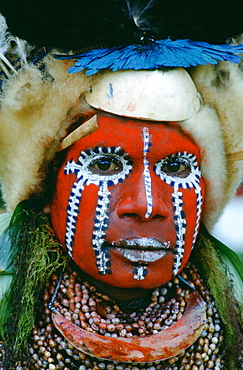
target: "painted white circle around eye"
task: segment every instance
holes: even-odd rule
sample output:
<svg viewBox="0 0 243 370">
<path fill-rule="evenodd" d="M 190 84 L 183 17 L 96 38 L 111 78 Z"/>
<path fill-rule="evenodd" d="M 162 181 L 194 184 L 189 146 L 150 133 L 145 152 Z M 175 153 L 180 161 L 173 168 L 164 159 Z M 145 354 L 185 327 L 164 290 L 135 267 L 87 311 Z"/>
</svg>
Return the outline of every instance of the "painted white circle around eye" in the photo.
<svg viewBox="0 0 243 370">
<path fill-rule="evenodd" d="M 86 185 L 92 184 L 99 185 L 103 182 L 107 182 L 108 186 L 115 185 L 123 181 L 126 177 L 132 170 L 132 165 L 130 160 L 126 158 L 127 154 L 124 153 L 120 147 L 108 147 L 106 148 L 98 147 L 93 149 L 89 149 L 81 152 L 77 164 L 73 161 L 68 162 L 65 169 L 68 172 L 70 166 L 76 167 L 76 174 L 78 179 L 83 178 L 87 180 Z M 91 170 L 91 166 L 100 160 L 106 158 L 115 160 L 121 164 L 121 171 L 112 174 L 104 174 L 96 172 Z"/>
<path fill-rule="evenodd" d="M 199 185 L 199 180 L 201 176 L 201 172 L 198 166 L 196 155 L 185 152 L 181 153 L 179 152 L 166 157 L 161 160 L 155 164 L 155 172 L 161 179 L 163 181 L 171 186 L 178 185 L 178 187 L 187 188 L 195 188 L 195 185 Z M 174 175 L 170 175 L 161 169 L 168 164 L 173 160 L 177 161 L 176 160 L 180 163 L 184 164 L 185 166 L 190 168 L 190 171 L 187 177 L 182 177 Z"/>
</svg>

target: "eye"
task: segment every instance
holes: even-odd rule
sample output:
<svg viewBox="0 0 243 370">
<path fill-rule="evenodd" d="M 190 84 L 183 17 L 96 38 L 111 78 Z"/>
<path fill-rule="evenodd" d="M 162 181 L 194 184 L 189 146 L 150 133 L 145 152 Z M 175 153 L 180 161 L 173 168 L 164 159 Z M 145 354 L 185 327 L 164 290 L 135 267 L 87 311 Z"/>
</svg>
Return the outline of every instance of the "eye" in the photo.
<svg viewBox="0 0 243 370">
<path fill-rule="evenodd" d="M 110 156 L 102 156 L 92 161 L 89 166 L 89 170 L 93 173 L 95 173 L 105 175 L 110 175 L 116 173 L 122 172 L 123 170 L 123 165 L 121 161 L 116 157 Z"/>
<path fill-rule="evenodd" d="M 161 171 L 170 176 L 184 178 L 188 177 L 191 172 L 191 168 L 190 164 L 186 159 L 182 158 L 171 158 L 163 163 L 162 163 L 161 167 Z"/>
</svg>

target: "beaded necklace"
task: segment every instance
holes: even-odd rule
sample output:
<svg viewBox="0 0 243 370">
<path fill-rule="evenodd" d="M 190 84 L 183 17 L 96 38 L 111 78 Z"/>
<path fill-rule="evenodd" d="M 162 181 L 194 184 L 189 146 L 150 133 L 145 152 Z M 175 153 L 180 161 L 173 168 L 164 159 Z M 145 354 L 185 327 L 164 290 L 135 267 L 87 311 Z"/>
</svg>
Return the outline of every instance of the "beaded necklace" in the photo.
<svg viewBox="0 0 243 370">
<path fill-rule="evenodd" d="M 77 271 L 67 268 L 63 275 L 53 306 L 66 318 L 87 331 L 107 337 L 121 338 L 144 337 L 157 333 L 171 326 L 181 318 L 185 311 L 190 294 L 189 284 L 198 291 L 206 303 L 207 307 L 207 317 L 203 331 L 195 343 L 178 355 L 166 360 L 143 363 L 125 363 L 105 360 L 93 357 L 79 351 L 60 334 L 53 324 L 49 305 L 58 283 L 58 276 L 54 274 L 46 285 L 42 303 L 37 306 L 37 319 L 29 349 L 28 367 L 23 363 L 19 369 L 80 370 L 139 370 L 143 369 L 154 370 L 191 370 L 225 369 L 225 363 L 223 357 L 223 351 L 224 341 L 222 325 L 213 300 L 204 285 L 195 266 L 188 264 L 181 274 L 182 280 L 177 277 L 162 287 L 154 290 L 146 306 L 129 313 L 125 312 L 107 295 L 100 292 L 92 285 L 80 277 Z"/>
</svg>

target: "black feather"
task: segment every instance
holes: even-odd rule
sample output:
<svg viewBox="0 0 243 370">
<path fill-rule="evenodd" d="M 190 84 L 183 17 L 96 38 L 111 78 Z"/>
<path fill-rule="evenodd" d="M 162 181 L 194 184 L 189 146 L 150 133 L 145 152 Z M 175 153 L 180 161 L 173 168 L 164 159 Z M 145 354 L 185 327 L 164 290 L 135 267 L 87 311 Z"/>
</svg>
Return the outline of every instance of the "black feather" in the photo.
<svg viewBox="0 0 243 370">
<path fill-rule="evenodd" d="M 141 37 L 145 34 L 149 33 L 150 34 L 155 33 L 153 34 L 157 34 L 159 30 L 153 23 L 154 17 L 152 17 L 150 13 L 149 15 L 149 10 L 153 7 L 156 1 L 156 0 L 145 1 L 141 0 L 126 0 L 127 5 L 127 9 L 130 17 L 139 31 L 141 32 Z"/>
<path fill-rule="evenodd" d="M 6 17 L 10 30 L 13 34 L 25 39 L 38 47 L 55 47 L 64 51 L 71 50 L 76 51 L 89 50 L 93 48 L 112 47 L 127 44 L 133 44 L 139 41 L 144 31 L 147 36 L 157 39 L 189 39 L 195 41 L 203 41 L 215 44 L 223 44 L 228 37 L 237 35 L 243 31 L 242 15 L 243 11 L 243 0 L 117 0 L 53 0 L 49 1 L 43 0 L 1 0 L 0 10 Z"/>
</svg>

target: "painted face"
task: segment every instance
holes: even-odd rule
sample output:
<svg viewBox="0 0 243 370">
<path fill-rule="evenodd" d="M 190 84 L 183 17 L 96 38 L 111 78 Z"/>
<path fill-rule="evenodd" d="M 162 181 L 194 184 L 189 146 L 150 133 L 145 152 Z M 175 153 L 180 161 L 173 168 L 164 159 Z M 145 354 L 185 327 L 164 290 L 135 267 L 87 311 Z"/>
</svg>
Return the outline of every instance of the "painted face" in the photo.
<svg viewBox="0 0 243 370">
<path fill-rule="evenodd" d="M 66 159 L 58 174 L 55 194 L 51 207 L 51 215 L 54 228 L 60 241 L 79 267 L 85 272 L 96 279 L 117 287 L 151 289 L 166 283 L 185 266 L 195 242 L 199 228 L 204 192 L 204 185 L 198 165 L 200 161 L 199 150 L 194 141 L 182 132 L 177 124 L 159 123 L 130 119 L 98 113 L 98 130 L 75 143 L 68 151 Z"/>
</svg>

